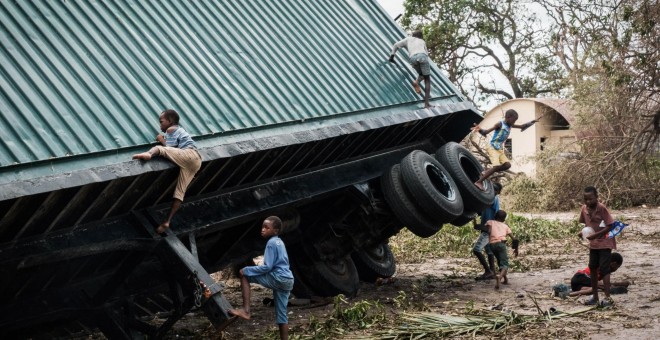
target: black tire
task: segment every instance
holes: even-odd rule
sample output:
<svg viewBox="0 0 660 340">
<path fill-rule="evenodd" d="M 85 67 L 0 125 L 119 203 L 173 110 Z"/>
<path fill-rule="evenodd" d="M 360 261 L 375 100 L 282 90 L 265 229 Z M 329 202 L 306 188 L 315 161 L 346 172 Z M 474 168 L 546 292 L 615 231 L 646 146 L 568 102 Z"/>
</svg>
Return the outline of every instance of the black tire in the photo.
<svg viewBox="0 0 660 340">
<path fill-rule="evenodd" d="M 305 281 L 305 277 L 304 273 L 306 268 L 298 259 L 305 255 L 299 255 L 303 252 L 289 252 L 290 264 L 290 268 L 294 276 L 294 285 L 292 290 L 292 294 L 297 298 L 310 298 L 316 294 L 314 290 L 310 285 L 310 284 Z"/>
<path fill-rule="evenodd" d="M 459 227 L 463 226 L 468 223 L 469 223 L 475 218 L 479 215 L 478 214 L 474 212 L 468 212 L 463 214 L 450 223 L 453 225 Z"/>
<path fill-rule="evenodd" d="M 442 224 L 429 218 L 424 212 L 420 211 L 403 183 L 399 164 L 393 166 L 385 173 L 381 177 L 381 186 L 385 199 L 396 216 L 411 232 L 420 237 L 426 238 L 432 236 L 442 228 Z"/>
<path fill-rule="evenodd" d="M 348 297 L 353 297 L 357 295 L 359 288 L 359 277 L 355 265 L 350 256 L 346 256 L 332 262 L 328 261 L 313 260 L 307 256 L 301 256 L 299 252 L 296 257 L 291 260 L 295 279 L 294 284 L 294 289 L 299 288 L 298 294 L 302 297 L 307 297 L 313 295 L 328 297 L 342 294 Z M 302 280 L 297 288 L 295 281 Z"/>
<path fill-rule="evenodd" d="M 418 206 L 433 219 L 443 223 L 447 223 L 454 220 L 463 213 L 463 202 L 459 191 L 451 176 L 435 158 L 420 150 L 416 150 L 405 156 L 401 163 L 401 171 L 405 187 L 408 188 Z"/>
<path fill-rule="evenodd" d="M 374 283 L 378 277 L 389 277 L 395 274 L 396 268 L 394 257 L 388 244 L 383 242 L 372 246 L 366 246 L 352 253 L 352 257 L 358 272 L 360 280 L 365 282 Z"/>
<path fill-rule="evenodd" d="M 495 195 L 492 183 L 488 180 L 484 181 L 483 184 L 486 191 L 482 191 L 473 184 L 480 178 L 483 167 L 473 154 L 464 147 L 457 143 L 453 142 L 449 142 L 437 150 L 436 157 L 445 168 L 452 176 L 462 196 L 465 210 L 470 211 L 481 211 L 491 205 L 494 201 Z"/>
</svg>

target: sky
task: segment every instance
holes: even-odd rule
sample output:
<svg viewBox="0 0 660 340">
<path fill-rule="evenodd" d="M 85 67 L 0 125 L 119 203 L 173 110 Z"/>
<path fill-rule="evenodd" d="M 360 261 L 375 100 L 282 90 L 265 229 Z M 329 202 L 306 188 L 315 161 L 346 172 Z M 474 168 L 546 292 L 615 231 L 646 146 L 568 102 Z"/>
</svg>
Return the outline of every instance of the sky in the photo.
<svg viewBox="0 0 660 340">
<path fill-rule="evenodd" d="M 390 15 L 393 18 L 400 14 L 403 14 L 404 10 L 403 5 L 404 0 L 377 0 L 380 4 Z"/>
<path fill-rule="evenodd" d="M 403 6 L 404 0 L 377 0 L 382 7 L 387 11 L 392 18 L 404 13 L 404 8 Z M 506 88 L 508 84 L 503 77 L 494 77 L 490 74 L 483 74 L 479 76 L 483 83 L 487 84 L 494 83 L 496 88 Z M 489 109 L 500 103 L 494 99 L 489 98 L 481 102 L 478 103 L 480 107 L 484 108 Z M 496 46 L 493 48 L 497 48 Z"/>
</svg>

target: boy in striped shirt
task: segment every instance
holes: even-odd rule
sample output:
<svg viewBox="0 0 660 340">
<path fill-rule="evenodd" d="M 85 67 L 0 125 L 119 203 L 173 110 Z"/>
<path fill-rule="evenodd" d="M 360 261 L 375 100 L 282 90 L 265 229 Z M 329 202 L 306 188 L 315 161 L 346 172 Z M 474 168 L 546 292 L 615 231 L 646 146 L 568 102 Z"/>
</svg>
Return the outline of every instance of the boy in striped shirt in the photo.
<svg viewBox="0 0 660 340">
<path fill-rule="evenodd" d="M 490 129 L 481 129 L 477 124 L 471 129 L 486 137 L 490 132 L 495 131 L 487 148 L 489 158 L 493 167 L 483 172 L 478 180 L 474 183 L 480 190 L 485 191 L 483 184 L 483 181 L 490 177 L 494 173 L 508 170 L 511 166 L 510 161 L 506 156 L 504 152 L 504 145 L 509 135 L 512 128 L 518 128 L 522 130 L 526 129 L 534 124 L 536 119 L 522 125 L 514 125 L 518 118 L 518 114 L 514 109 L 510 109 L 505 112 L 505 118 L 498 122 Z"/>
</svg>

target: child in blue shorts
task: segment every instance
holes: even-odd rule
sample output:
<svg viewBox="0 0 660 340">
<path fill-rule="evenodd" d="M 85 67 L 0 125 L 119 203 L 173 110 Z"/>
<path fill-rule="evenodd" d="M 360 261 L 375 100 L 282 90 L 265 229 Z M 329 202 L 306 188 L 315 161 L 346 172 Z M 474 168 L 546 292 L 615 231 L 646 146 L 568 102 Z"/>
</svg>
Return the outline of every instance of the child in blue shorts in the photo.
<svg viewBox="0 0 660 340">
<path fill-rule="evenodd" d="M 288 255 L 284 243 L 278 236 L 282 228 L 282 223 L 281 219 L 275 216 L 270 216 L 263 221 L 261 232 L 261 236 L 268 239 L 264 254 L 264 261 L 263 265 L 257 266 L 247 266 L 240 270 L 243 308 L 229 310 L 229 314 L 234 315 L 247 320 L 250 319 L 250 283 L 257 283 L 267 288 L 273 289 L 273 293 L 276 317 L 276 322 L 278 325 L 281 339 L 288 339 L 288 328 L 287 309 L 288 299 L 294 283 L 294 278 L 289 266 Z"/>
</svg>

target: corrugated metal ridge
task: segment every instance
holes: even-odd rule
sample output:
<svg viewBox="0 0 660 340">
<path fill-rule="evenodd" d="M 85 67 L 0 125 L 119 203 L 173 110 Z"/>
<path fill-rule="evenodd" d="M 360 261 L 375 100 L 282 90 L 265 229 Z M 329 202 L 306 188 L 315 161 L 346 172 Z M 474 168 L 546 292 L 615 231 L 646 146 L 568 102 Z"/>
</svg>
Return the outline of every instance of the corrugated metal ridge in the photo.
<svg viewBox="0 0 660 340">
<path fill-rule="evenodd" d="M 130 1 L 0 1 L 0 8 L 0 125 L 0 168 L 10 165 L 149 145 L 157 131 L 157 114 L 165 108 L 174 108 L 182 114 L 182 124 L 192 135 L 201 138 L 244 129 L 269 129 L 285 123 L 365 111 L 419 101 L 420 97 L 412 92 L 409 85 L 413 72 L 408 65 L 390 65 L 385 61 L 391 44 L 403 37 L 403 33 L 374 0 L 268 1 Z M 453 86 L 433 67 L 433 97 L 455 96 L 463 100 Z M 81 169 L 94 165 L 94 156 L 77 160 Z"/>
<path fill-rule="evenodd" d="M 431 108 L 400 112 L 396 114 L 376 116 L 370 119 L 348 122 L 311 129 L 300 130 L 296 132 L 252 138 L 246 135 L 242 139 L 216 146 L 201 149 L 200 153 L 205 161 L 231 157 L 252 152 L 280 147 L 287 145 L 300 144 L 320 139 L 329 138 L 372 129 L 378 127 L 384 127 L 457 112 L 470 111 L 477 114 L 476 110 L 470 102 L 459 102 Z M 84 185 L 89 183 L 106 181 L 129 176 L 133 176 L 152 171 L 160 171 L 175 166 L 171 162 L 161 159 L 145 162 L 131 160 L 127 157 L 120 163 L 46 176 L 37 177 L 23 180 L 19 179 L 6 182 L 4 180 L 9 176 L 3 176 L 3 180 L 0 185 L 0 201 L 33 194 L 58 190 L 66 188 Z"/>
</svg>

